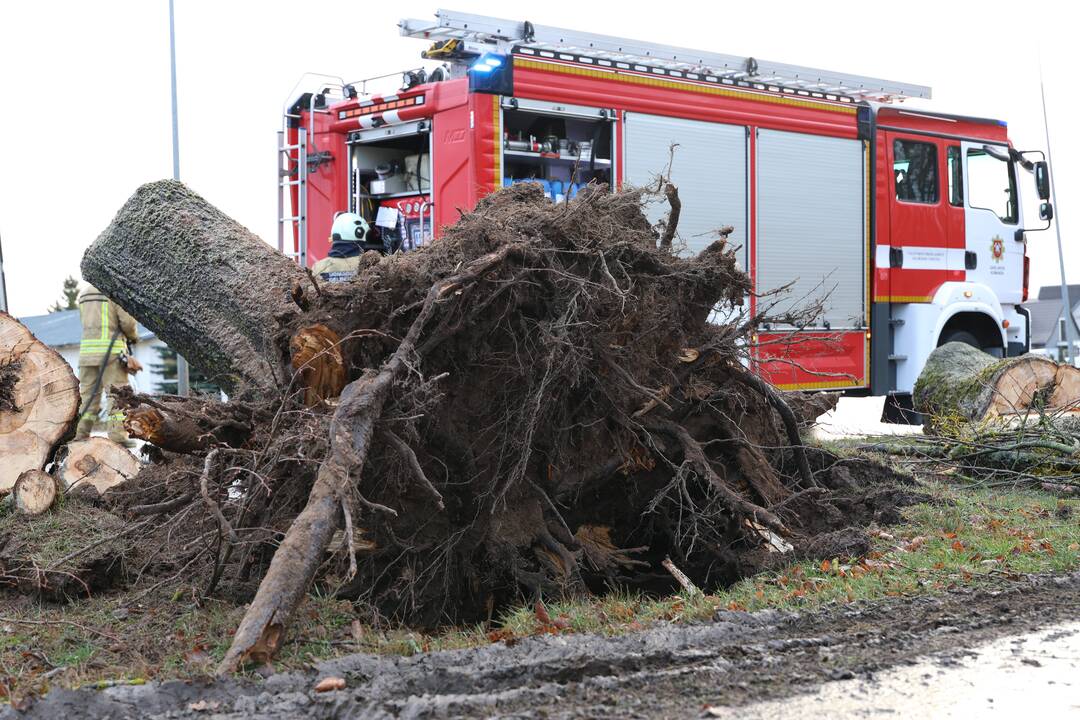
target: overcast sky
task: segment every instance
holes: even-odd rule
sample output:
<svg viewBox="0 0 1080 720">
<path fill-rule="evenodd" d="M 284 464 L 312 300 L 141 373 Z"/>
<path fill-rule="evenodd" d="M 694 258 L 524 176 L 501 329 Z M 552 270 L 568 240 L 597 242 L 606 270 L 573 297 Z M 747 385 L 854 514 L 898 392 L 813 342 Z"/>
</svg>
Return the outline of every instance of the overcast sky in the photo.
<svg viewBox="0 0 1080 720">
<path fill-rule="evenodd" d="M 140 183 L 171 176 L 167 0 L 0 2 L 0 226 L 10 307 L 15 316 L 42 313 L 59 296 L 64 276 L 78 274 L 81 254 Z M 1045 71 L 1058 196 L 1070 281 L 1080 282 L 1080 242 L 1069 239 L 1070 228 L 1080 228 L 1080 142 L 1075 131 L 1075 76 L 1080 67 L 1080 44 L 1068 3 L 942 2 L 871 3 L 845 2 L 696 3 L 673 0 L 663 3 L 501 3 L 458 0 L 448 6 L 458 9 L 669 44 L 733 53 L 933 86 L 934 100 L 914 106 L 1008 120 L 1012 140 L 1019 149 L 1045 149 L 1038 77 L 1040 51 Z M 439 5 L 419 2 L 176 0 L 182 180 L 269 242 L 276 242 L 276 136 L 283 103 L 303 72 L 316 71 L 357 79 L 418 66 L 423 43 L 399 37 L 395 23 L 402 17 L 430 18 Z M 1029 234 L 1033 286 L 1058 283 L 1057 253 L 1053 232 Z"/>
</svg>

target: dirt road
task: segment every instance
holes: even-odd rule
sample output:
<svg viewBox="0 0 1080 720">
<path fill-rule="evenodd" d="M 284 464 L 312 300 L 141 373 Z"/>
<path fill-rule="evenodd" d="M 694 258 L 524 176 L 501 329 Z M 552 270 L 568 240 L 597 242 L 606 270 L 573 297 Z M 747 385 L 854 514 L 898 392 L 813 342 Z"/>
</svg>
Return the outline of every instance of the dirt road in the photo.
<svg viewBox="0 0 1080 720">
<path fill-rule="evenodd" d="M 697 717 L 713 715 L 705 707 L 738 706 L 822 690 L 821 697 L 829 697 L 829 681 L 868 680 L 890 668 L 914 664 L 919 657 L 932 655 L 938 663 L 970 657 L 973 648 L 993 640 L 1080 618 L 1080 573 L 1015 581 L 996 591 L 954 591 L 942 596 L 848 605 L 805 614 L 718 612 L 714 622 L 693 626 L 663 626 L 617 638 L 586 636 L 542 636 L 515 644 L 398 658 L 357 655 L 322 664 L 310 674 L 282 674 L 260 682 L 182 683 L 111 688 L 101 691 L 54 691 L 23 714 L 0 709 L 0 718 L 202 718 L 503 717 L 586 718 Z M 343 676 L 349 685 L 346 690 L 318 695 L 310 691 L 318 678 Z M 848 698 L 848 710 L 860 711 Z M 818 714 L 828 708 L 815 703 Z"/>
</svg>

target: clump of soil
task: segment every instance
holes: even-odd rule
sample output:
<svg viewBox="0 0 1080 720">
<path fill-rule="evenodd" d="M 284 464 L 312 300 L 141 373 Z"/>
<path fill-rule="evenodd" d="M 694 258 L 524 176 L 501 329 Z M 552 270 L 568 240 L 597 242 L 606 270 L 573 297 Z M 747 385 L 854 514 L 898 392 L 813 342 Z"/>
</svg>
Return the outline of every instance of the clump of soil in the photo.
<svg viewBox="0 0 1080 720">
<path fill-rule="evenodd" d="M 0 412 L 17 412 L 19 409 L 15 402 L 15 388 L 18 382 L 21 365 L 21 359 L 16 358 L 0 365 Z"/>
<path fill-rule="evenodd" d="M 124 581 L 124 561 L 130 550 L 130 543 L 121 535 L 125 529 L 125 521 L 111 513 L 71 499 L 60 503 L 43 515 L 31 518 L 11 511 L 0 511 L 0 586 L 15 587 L 21 592 L 50 600 L 67 600 L 116 587 Z"/>
</svg>

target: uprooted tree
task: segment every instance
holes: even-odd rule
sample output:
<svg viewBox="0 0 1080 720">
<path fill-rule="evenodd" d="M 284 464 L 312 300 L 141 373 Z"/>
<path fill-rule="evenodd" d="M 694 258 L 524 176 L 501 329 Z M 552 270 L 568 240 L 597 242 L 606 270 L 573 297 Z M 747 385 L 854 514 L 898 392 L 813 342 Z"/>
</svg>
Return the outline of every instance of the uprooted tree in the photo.
<svg viewBox="0 0 1080 720">
<path fill-rule="evenodd" d="M 758 317 L 714 324 L 707 321 L 714 307 L 738 303 L 751 287 L 722 238 L 691 259 L 663 249 L 642 211 L 643 194 L 591 188 L 569 203 L 553 206 L 535 186 L 518 185 L 491 195 L 429 247 L 400 256 L 364 255 L 355 281 L 323 285 L 181 184 L 164 180 L 141 187 L 87 252 L 82 265 L 85 276 L 232 394 L 229 402 L 120 393 L 130 431 L 158 445 L 157 461 L 120 489 L 116 505 L 135 518 L 163 516 L 157 527 L 184 527 L 216 539 L 201 549 L 207 592 L 259 586 L 220 669 L 269 659 L 283 642 L 290 617 L 315 580 L 347 597 L 364 599 L 379 613 L 419 625 L 482 618 L 521 597 L 581 594 L 615 585 L 669 591 L 675 583 L 661 565 L 667 557 L 699 587 L 731 580 L 816 533 L 844 526 L 858 511 L 874 511 L 863 477 L 882 472 L 799 446 L 797 419 L 781 394 L 746 371 L 741 353 Z"/>
</svg>

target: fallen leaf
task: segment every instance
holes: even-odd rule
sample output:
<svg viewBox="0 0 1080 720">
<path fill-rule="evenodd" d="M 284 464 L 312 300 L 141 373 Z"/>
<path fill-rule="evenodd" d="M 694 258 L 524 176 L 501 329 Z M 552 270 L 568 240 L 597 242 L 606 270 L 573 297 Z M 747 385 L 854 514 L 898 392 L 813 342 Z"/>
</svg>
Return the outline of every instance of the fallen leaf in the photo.
<svg viewBox="0 0 1080 720">
<path fill-rule="evenodd" d="M 820 568 L 822 572 L 828 573 L 831 568 L 831 561 L 827 559 L 821 562 Z"/>
<path fill-rule="evenodd" d="M 542 625 L 552 625 L 552 620 L 545 606 L 542 601 L 537 600 L 534 606 L 534 612 L 537 619 Z"/>
<path fill-rule="evenodd" d="M 1080 543 L 1072 543 L 1068 545 L 1068 550 L 1073 551 L 1080 551 Z"/>
<path fill-rule="evenodd" d="M 343 690 L 346 686 L 346 681 L 340 677 L 328 677 L 319 681 L 314 687 L 314 691 L 319 693 Z"/>
<path fill-rule="evenodd" d="M 689 363 L 697 360 L 700 355 L 699 351 L 693 348 L 684 348 L 679 358 L 680 362 Z"/>
<path fill-rule="evenodd" d="M 951 547 L 953 551 L 959 552 L 964 549 L 964 545 L 961 541 L 957 540 L 952 543 Z"/>
<path fill-rule="evenodd" d="M 218 701 L 202 700 L 188 704 L 188 711 L 199 712 L 212 711 L 216 710 L 220 707 L 221 703 Z"/>
</svg>

